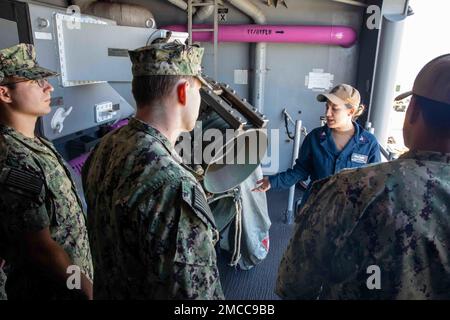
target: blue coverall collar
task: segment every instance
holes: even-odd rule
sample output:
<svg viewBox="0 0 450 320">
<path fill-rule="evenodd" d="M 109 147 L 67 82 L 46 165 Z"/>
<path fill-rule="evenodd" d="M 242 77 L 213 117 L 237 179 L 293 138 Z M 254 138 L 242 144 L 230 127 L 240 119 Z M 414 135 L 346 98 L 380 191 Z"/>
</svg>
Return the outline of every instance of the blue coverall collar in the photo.
<svg viewBox="0 0 450 320">
<path fill-rule="evenodd" d="M 337 149 L 335 145 L 334 141 L 332 137 L 332 130 L 325 124 L 322 128 L 324 129 L 320 133 L 320 143 L 323 147 L 332 152 L 336 154 L 341 153 Z M 368 142 L 368 139 L 363 135 L 364 129 L 357 123 L 353 121 L 352 122 L 354 126 L 355 130 L 354 135 L 345 148 L 341 152 L 350 144 L 358 143 L 363 144 Z"/>
</svg>

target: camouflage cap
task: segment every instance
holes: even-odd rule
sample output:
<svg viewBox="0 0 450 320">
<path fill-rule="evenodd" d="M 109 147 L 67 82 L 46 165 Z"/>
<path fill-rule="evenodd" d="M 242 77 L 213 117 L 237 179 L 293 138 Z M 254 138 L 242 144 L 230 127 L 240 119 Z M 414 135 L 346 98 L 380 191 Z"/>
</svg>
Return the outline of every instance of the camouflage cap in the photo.
<svg viewBox="0 0 450 320">
<path fill-rule="evenodd" d="M 39 66 L 36 61 L 36 54 L 34 46 L 30 44 L 21 43 L 12 47 L 0 50 L 0 84 L 7 84 L 7 77 L 19 77 L 31 80 L 49 77 L 59 75 L 57 73 Z"/>
<path fill-rule="evenodd" d="M 201 75 L 201 63 L 204 51 L 204 48 L 193 46 L 188 46 L 178 42 L 171 42 L 167 43 L 155 43 L 135 50 L 129 51 L 130 58 L 132 63 L 132 76 L 170 75 L 185 76 L 193 76 L 199 79 L 203 85 L 209 86 Z"/>
</svg>

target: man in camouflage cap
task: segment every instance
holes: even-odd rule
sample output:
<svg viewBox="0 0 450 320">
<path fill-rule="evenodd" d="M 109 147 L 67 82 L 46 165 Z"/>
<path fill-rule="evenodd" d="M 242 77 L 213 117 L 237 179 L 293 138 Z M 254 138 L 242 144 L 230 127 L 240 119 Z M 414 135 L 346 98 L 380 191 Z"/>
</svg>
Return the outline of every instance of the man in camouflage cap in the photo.
<svg viewBox="0 0 450 320">
<path fill-rule="evenodd" d="M 298 215 L 296 229 L 280 264 L 276 292 L 283 298 L 292 299 L 450 299 L 450 100 L 450 53 L 430 61 L 418 74 L 412 91 L 397 97 L 401 99 L 413 94 L 406 114 L 403 132 L 406 146 L 411 150 L 395 161 L 344 172 L 314 184 L 310 198 Z"/>
<path fill-rule="evenodd" d="M 35 126 L 38 118 L 50 112 L 50 99 L 53 88 L 46 79 L 58 74 L 38 66 L 33 45 L 28 44 L 20 44 L 0 51 L 0 261 L 3 257 L 9 265 L 6 286 L 7 299 L 52 299 L 91 298 L 93 272 L 89 244 L 82 207 L 73 182 L 61 156 L 57 153 L 52 144 L 43 138 L 35 136 Z M 81 288 L 69 289 L 67 281 L 75 284 L 80 279 Z"/>
<path fill-rule="evenodd" d="M 190 168 L 184 165 L 174 148 L 177 139 L 181 133 L 193 130 L 198 115 L 201 100 L 199 91 L 203 82 L 200 73 L 200 65 L 204 48 L 190 47 L 177 43 L 161 43 L 148 46 L 129 52 L 132 63 L 133 80 L 132 91 L 137 104 L 136 116 L 130 120 L 129 124 L 104 136 L 83 167 L 83 182 L 88 208 L 88 225 L 96 278 L 94 285 L 94 299 L 224 299 L 216 263 L 215 244 L 220 238 L 204 192 Z"/>
<path fill-rule="evenodd" d="M 129 52 L 132 63 L 132 73 L 135 77 L 151 75 L 195 76 L 203 85 L 209 86 L 201 75 L 201 65 L 204 49 L 194 46 L 187 47 L 177 42 L 169 43 L 157 43 L 150 46 L 143 47 Z"/>
</svg>

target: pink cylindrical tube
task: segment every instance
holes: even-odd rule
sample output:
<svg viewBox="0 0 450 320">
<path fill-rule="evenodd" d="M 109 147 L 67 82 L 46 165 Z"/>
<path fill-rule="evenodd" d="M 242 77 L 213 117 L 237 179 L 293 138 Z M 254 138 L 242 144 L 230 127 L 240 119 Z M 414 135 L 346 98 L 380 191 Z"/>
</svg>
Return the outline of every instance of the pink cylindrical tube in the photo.
<svg viewBox="0 0 450 320">
<path fill-rule="evenodd" d="M 356 41 L 357 37 L 356 33 L 352 28 L 344 26 L 312 26 L 290 25 L 282 25 L 278 26 L 272 25 L 219 25 L 218 42 L 246 42 L 255 43 L 259 42 L 278 43 L 303 43 L 316 44 L 337 45 L 345 47 L 351 47 Z M 193 41 L 204 42 L 213 42 L 213 32 L 205 31 L 193 32 Z M 187 27 L 183 25 L 172 25 L 161 28 L 173 31 L 187 32 Z M 194 25 L 193 29 L 211 29 L 212 25 Z"/>
</svg>

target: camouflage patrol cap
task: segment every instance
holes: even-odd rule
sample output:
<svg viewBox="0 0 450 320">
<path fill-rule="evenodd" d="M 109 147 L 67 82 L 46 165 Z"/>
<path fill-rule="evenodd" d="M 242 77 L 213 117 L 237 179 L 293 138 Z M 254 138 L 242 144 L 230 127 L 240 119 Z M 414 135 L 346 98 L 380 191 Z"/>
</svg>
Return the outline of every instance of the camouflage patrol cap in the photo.
<svg viewBox="0 0 450 320">
<path fill-rule="evenodd" d="M 199 79 L 203 85 L 209 86 L 201 75 L 201 63 L 204 51 L 204 48 L 193 46 L 188 46 L 178 42 L 170 42 L 168 43 L 155 43 L 135 50 L 129 51 L 130 58 L 132 63 L 132 72 L 133 76 L 171 75 L 182 76 L 193 76 Z"/>
<path fill-rule="evenodd" d="M 34 46 L 30 44 L 21 43 L 12 47 L 0 50 L 0 84 L 7 84 L 7 77 L 19 77 L 31 80 L 44 78 L 59 75 L 57 73 L 39 66 L 36 61 L 36 54 Z"/>
</svg>

